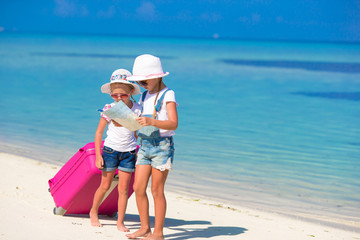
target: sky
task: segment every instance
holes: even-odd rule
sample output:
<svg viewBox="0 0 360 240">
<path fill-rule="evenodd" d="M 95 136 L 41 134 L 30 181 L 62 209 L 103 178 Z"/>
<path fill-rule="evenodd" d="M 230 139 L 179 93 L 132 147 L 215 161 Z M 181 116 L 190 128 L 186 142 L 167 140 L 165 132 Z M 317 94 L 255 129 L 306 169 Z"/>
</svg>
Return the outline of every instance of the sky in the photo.
<svg viewBox="0 0 360 240">
<path fill-rule="evenodd" d="M 238 0 L 158 0 L 152 1 L 116 0 L 0 0 L 0 32 L 34 32 L 57 33 L 96 34 L 108 34 L 132 36 L 194 37 L 198 38 L 225 38 L 263 40 L 296 40 L 319 41 L 341 41 L 360 42 L 360 0 Z"/>
</svg>

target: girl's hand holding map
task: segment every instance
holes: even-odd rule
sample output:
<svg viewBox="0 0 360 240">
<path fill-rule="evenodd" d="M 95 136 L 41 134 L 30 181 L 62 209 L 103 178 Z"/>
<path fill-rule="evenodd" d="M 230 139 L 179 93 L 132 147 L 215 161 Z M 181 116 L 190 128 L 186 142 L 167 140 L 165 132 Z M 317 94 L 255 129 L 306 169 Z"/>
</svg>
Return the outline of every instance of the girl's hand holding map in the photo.
<svg viewBox="0 0 360 240">
<path fill-rule="evenodd" d="M 151 126 L 153 125 L 152 122 L 153 119 L 146 117 L 138 117 L 140 118 L 136 118 L 136 121 L 142 125 L 143 126 Z"/>
</svg>

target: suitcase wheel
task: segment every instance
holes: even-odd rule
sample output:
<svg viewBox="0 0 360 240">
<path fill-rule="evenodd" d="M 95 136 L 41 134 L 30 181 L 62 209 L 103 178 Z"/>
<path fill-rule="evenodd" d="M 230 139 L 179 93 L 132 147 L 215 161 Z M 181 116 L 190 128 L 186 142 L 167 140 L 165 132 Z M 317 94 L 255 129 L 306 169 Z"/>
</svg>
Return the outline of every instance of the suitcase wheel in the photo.
<svg viewBox="0 0 360 240">
<path fill-rule="evenodd" d="M 66 209 L 64 209 L 61 207 L 56 208 L 58 207 L 54 207 L 53 212 L 55 215 L 59 215 L 63 216 L 66 212 Z"/>
</svg>

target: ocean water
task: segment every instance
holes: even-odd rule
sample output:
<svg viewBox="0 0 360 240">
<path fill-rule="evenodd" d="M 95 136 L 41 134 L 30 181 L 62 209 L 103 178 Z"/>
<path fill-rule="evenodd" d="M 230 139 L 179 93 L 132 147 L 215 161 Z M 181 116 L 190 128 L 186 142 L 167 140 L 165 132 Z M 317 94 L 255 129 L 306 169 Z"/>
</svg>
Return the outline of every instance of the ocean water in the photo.
<svg viewBox="0 0 360 240">
<path fill-rule="evenodd" d="M 93 140 L 99 119 L 97 110 L 112 99 L 100 91 L 100 86 L 108 81 L 113 70 L 120 68 L 131 69 L 135 57 L 146 52 L 160 57 L 165 71 L 171 74 L 163 79 L 169 87 L 175 90 L 178 103 L 179 125 L 175 138 L 175 155 L 174 168 L 169 177 L 167 186 L 169 190 L 205 196 L 212 199 L 313 220 L 359 229 L 360 215 L 360 45 L 340 43 L 281 42 L 244 41 L 204 39 L 143 38 L 137 37 L 15 34 L 0 33 L 0 105 L 2 112 L 0 116 L 0 151 L 23 155 L 51 163 L 64 164 L 80 147 Z"/>
</svg>

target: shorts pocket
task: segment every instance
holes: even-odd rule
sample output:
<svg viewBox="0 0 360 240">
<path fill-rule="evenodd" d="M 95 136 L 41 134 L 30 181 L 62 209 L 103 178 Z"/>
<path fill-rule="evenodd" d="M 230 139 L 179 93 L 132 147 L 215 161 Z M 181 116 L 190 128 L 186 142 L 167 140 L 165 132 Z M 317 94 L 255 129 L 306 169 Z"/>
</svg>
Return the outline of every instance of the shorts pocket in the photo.
<svg viewBox="0 0 360 240">
<path fill-rule="evenodd" d="M 136 155 L 136 149 L 135 150 L 128 152 L 132 155 Z"/>
<path fill-rule="evenodd" d="M 111 154 L 115 152 L 113 151 L 116 151 L 111 148 L 104 146 L 103 151 L 103 152 L 110 153 Z"/>
</svg>

